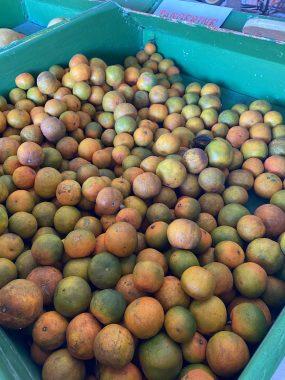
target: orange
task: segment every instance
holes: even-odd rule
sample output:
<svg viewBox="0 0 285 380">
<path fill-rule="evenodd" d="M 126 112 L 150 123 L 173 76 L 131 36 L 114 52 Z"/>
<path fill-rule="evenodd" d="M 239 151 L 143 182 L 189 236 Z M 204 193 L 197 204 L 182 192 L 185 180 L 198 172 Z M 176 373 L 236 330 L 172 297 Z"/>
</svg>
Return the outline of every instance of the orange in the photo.
<svg viewBox="0 0 285 380">
<path fill-rule="evenodd" d="M 159 301 L 165 311 L 169 310 L 172 306 L 181 306 L 188 307 L 190 303 L 190 298 L 184 291 L 181 286 L 181 282 L 177 278 L 173 276 L 165 276 L 163 283 L 159 290 L 154 294 L 155 298 Z"/>
<path fill-rule="evenodd" d="M 225 240 L 218 243 L 215 248 L 215 257 L 218 262 L 225 264 L 228 268 L 233 269 L 244 262 L 245 256 L 244 252 L 240 245 L 232 241 L 229 241 Z M 244 218 L 248 217 L 249 216 L 245 216 Z"/>
<path fill-rule="evenodd" d="M 249 351 L 247 346 L 243 339 L 235 333 L 226 331 L 221 331 L 212 336 L 209 341 L 207 345 L 206 354 L 206 358 L 210 367 L 217 375 L 221 376 L 225 376 L 229 377 L 234 375 L 244 368 L 249 360 Z"/>
<path fill-rule="evenodd" d="M 226 324 L 227 318 L 227 313 L 226 308 L 224 304 L 221 299 L 215 296 L 213 296 L 205 301 L 200 301 L 194 300 L 190 305 L 190 309 L 196 321 L 197 325 L 197 331 L 203 334 L 209 335 L 222 330 Z M 209 318 L 209 316 L 210 315 L 213 317 Z"/>
<path fill-rule="evenodd" d="M 176 248 L 187 249 L 192 249 L 197 246 L 199 242 L 201 237 L 201 233 L 200 229 L 196 223 L 192 221 L 185 219 L 178 219 L 169 224 L 167 231 L 167 236 L 169 241 L 172 246 Z"/>
<path fill-rule="evenodd" d="M 158 263 L 151 261 L 139 261 L 134 268 L 133 272 L 134 286 L 139 290 L 148 292 L 153 293 L 159 290 L 162 285 L 164 276 L 164 272 L 162 267 Z"/>
<path fill-rule="evenodd" d="M 97 335 L 94 342 L 94 355 L 98 362 L 104 365 L 110 366 L 114 368 L 121 368 L 125 366 L 130 363 L 133 357 L 134 353 L 134 341 L 130 332 L 125 328 L 117 324 L 111 324 L 104 327 Z"/>
<path fill-rule="evenodd" d="M 135 250 L 137 246 L 137 233 L 135 229 L 131 224 L 124 222 L 117 222 L 108 228 L 105 234 L 105 243 L 107 250 L 117 256 L 122 257 L 130 256 Z"/>
<path fill-rule="evenodd" d="M 95 248 L 96 240 L 94 234 L 90 231 L 83 229 L 76 229 L 67 235 L 64 240 L 64 246 L 65 252 L 69 257 L 74 258 L 78 258 L 85 257 L 90 255 L 94 252 Z"/>
<path fill-rule="evenodd" d="M 184 359 L 189 362 L 192 363 L 200 363 L 205 361 L 206 353 L 207 340 L 204 337 L 204 336 L 197 332 L 195 332 L 195 333 L 191 340 L 188 341 L 182 344 L 182 351 Z"/>
<path fill-rule="evenodd" d="M 184 271 L 181 278 L 181 284 L 184 291 L 191 297 L 197 300 L 206 300 L 210 298 L 214 293 L 216 283 L 214 275 L 209 271 L 205 269 L 198 266 L 192 266 Z"/>
<path fill-rule="evenodd" d="M 149 297 L 140 297 L 130 303 L 127 307 L 125 313 L 124 320 L 125 324 L 129 331 L 137 337 L 141 339 L 148 339 L 155 335 L 159 332 L 163 325 L 164 319 L 164 313 L 163 309 L 161 305 L 158 301 L 153 298 Z"/>
</svg>

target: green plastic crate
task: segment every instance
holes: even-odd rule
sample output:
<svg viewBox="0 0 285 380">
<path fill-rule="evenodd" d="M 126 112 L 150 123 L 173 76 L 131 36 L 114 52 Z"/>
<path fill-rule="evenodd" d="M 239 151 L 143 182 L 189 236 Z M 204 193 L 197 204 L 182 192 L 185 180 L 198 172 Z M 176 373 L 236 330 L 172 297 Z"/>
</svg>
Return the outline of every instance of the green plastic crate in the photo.
<svg viewBox="0 0 285 380">
<path fill-rule="evenodd" d="M 0 28 L 10 28 L 26 35 L 30 35 L 45 29 L 49 21 L 54 18 L 62 17 L 70 19 L 89 9 L 98 5 L 101 1 L 95 1 L 91 2 L 86 0 L 12 0 L 0 0 L 0 5 L 1 9 L 0 16 Z"/>
<path fill-rule="evenodd" d="M 172 22 L 153 16 L 125 10 L 111 3 L 103 3 L 95 8 L 75 18 L 71 22 L 55 26 L 46 34 L 38 35 L 38 38 L 27 38 L 19 42 L 15 46 L 11 45 L 0 54 L 0 94 L 6 94 L 14 85 L 15 76 L 24 71 L 35 73 L 46 69 L 53 64 L 67 64 L 73 54 L 80 52 L 90 56 L 101 57 L 111 64 L 121 62 L 125 56 L 134 54 L 149 40 L 154 40 L 162 54 L 173 59 L 181 67 L 186 82 L 192 80 L 217 82 L 222 88 L 223 107 L 227 108 L 237 102 L 249 102 L 254 98 L 268 99 L 285 117 L 285 86 L 281 79 L 285 77 L 285 45 L 268 40 L 250 37 L 228 31 L 212 30 L 204 27 Z M 0 328 L 0 380 L 40 380 L 40 371 L 29 357 L 27 345 L 27 336 L 17 332 L 6 332 Z M 239 377 L 243 380 L 269 380 L 283 357 L 285 350 L 285 309 L 283 309 L 273 326 L 245 369 Z M 252 210 L 263 201 L 253 196 L 248 206 Z"/>
<path fill-rule="evenodd" d="M 285 22 L 282 18 L 264 16 L 252 13 L 242 12 L 233 10 L 229 15 L 224 22 L 221 27 L 227 29 L 241 32 L 247 20 L 252 18 L 267 19 L 276 20 L 280 22 Z M 116 2 L 124 7 L 142 12 L 150 13 L 150 14 L 154 13 L 163 0 L 116 0 Z"/>
<path fill-rule="evenodd" d="M 13 0 L 11 5 L 11 0 L 1 0 L 0 3 L 2 12 L 0 12 L 0 27 L 5 27 L 14 29 L 27 35 L 30 35 L 45 29 L 48 23 L 52 18 L 63 17 L 70 19 L 84 12 L 105 2 L 104 0 Z M 115 2 L 123 7 L 140 12 L 153 13 L 163 0 L 115 0 Z M 241 31 L 246 21 L 251 18 L 258 15 L 242 12 L 232 11 L 223 24 L 223 28 L 237 31 Z M 258 16 L 259 18 L 267 18 L 263 16 Z M 270 17 L 272 20 L 277 18 Z M 282 21 L 281 18 L 276 20 Z"/>
<path fill-rule="evenodd" d="M 281 18 L 277 18 L 277 17 L 259 15 L 251 13 L 235 11 L 232 11 L 223 24 L 222 27 L 223 28 L 241 32 L 246 22 L 250 19 L 254 18 L 275 20 L 281 22 L 285 22 L 285 20 Z"/>
<path fill-rule="evenodd" d="M 133 10 L 146 13 L 150 12 L 157 2 L 157 0 L 115 0 L 115 2 L 123 7 Z M 160 3 L 162 1 L 161 0 L 158 2 Z M 92 1 L 94 0 L 90 0 Z"/>
</svg>

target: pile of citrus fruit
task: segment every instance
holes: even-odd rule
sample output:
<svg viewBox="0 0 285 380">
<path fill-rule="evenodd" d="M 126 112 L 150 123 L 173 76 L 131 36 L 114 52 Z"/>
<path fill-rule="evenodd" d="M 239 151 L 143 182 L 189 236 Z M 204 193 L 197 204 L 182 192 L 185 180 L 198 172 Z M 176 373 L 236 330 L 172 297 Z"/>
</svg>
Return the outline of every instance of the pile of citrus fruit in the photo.
<svg viewBox="0 0 285 380">
<path fill-rule="evenodd" d="M 184 87 L 179 69 L 171 59 L 164 58 L 150 41 L 134 56 L 127 57 L 122 64 L 108 66 L 102 59 L 75 54 L 66 68 L 56 64 L 35 77 L 29 73 L 21 73 L 15 78 L 16 87 L 10 91 L 8 98 L 0 97 L 0 289 L 0 326 L 9 329 L 21 329 L 30 345 L 32 359 L 41 366 L 43 380 L 139 380 L 145 378 L 151 380 L 193 379 L 206 380 L 238 376 L 265 335 L 285 302 L 285 126 L 281 115 L 266 100 L 257 100 L 248 104 L 236 104 L 230 109 L 223 110 L 219 85 L 191 83 Z"/>
</svg>

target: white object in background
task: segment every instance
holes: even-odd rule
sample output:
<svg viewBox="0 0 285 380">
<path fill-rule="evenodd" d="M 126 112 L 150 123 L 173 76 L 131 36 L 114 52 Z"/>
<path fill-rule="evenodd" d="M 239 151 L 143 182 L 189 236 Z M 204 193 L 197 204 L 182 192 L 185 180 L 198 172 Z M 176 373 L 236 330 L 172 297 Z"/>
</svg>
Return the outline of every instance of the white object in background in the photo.
<svg viewBox="0 0 285 380">
<path fill-rule="evenodd" d="M 6 28 L 0 28 L 0 48 L 8 45 L 12 42 L 17 40 L 23 37 L 23 35 L 10 29 Z"/>
<path fill-rule="evenodd" d="M 285 22 L 267 19 L 251 18 L 245 24 L 243 28 L 243 33 L 259 37 L 263 37 L 273 39 L 277 41 L 285 41 Z"/>
<path fill-rule="evenodd" d="M 154 14 L 164 18 L 172 19 L 172 20 L 188 22 L 189 23 L 200 24 L 213 27 L 220 27 L 224 22 L 231 12 L 233 8 L 222 7 L 211 5 L 206 4 L 198 2 L 193 2 L 177 0 L 176 1 L 170 0 L 164 0 L 159 6 L 154 13 Z"/>
<path fill-rule="evenodd" d="M 50 20 L 47 26 L 48 27 L 50 27 L 56 24 L 60 23 L 64 21 L 69 21 L 65 18 L 55 18 L 51 20 Z"/>
<path fill-rule="evenodd" d="M 279 365 L 272 377 L 271 380 L 280 380 L 285 378 L 285 358 L 284 358 Z"/>
</svg>

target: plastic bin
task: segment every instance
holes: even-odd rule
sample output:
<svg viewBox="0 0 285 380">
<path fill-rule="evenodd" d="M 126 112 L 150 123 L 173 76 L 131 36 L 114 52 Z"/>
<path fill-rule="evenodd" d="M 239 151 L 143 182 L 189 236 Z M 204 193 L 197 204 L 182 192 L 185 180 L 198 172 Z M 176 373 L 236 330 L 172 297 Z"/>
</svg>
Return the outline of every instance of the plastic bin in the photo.
<svg viewBox="0 0 285 380">
<path fill-rule="evenodd" d="M 152 9 L 156 4 L 161 2 L 161 0 L 115 0 L 115 2 L 121 6 L 129 9 L 147 13 L 151 11 Z M 103 2 L 106 0 L 100 0 Z M 87 0 L 90 1 L 95 1 L 93 0 Z"/>
<path fill-rule="evenodd" d="M 153 16 L 125 10 L 111 3 L 103 3 L 95 8 L 75 18 L 71 22 L 57 25 L 47 33 L 34 38 L 27 38 L 9 47 L 0 54 L 0 94 L 6 94 L 14 85 L 14 77 L 24 71 L 36 73 L 47 68 L 54 63 L 66 64 L 74 53 L 81 52 L 89 56 L 100 56 L 109 63 L 120 63 L 124 57 L 135 53 L 147 40 L 155 40 L 158 50 L 166 56 L 175 60 L 182 70 L 186 82 L 192 80 L 217 82 L 222 89 L 223 108 L 238 102 L 249 102 L 254 98 L 268 99 L 285 117 L 285 86 L 281 78 L 285 78 L 285 45 L 268 40 L 255 38 L 228 31 L 209 29 L 205 27 L 172 22 Z M 32 362 L 28 354 L 28 336 L 17 332 L 8 332 L 0 329 L 0 380 L 33 380 L 40 379 L 40 371 Z M 285 350 L 285 308 L 275 322 L 239 379 L 247 380 L 256 379 L 269 380 L 283 357 Z M 262 201 L 254 196 L 248 205 L 252 211 Z"/>
<path fill-rule="evenodd" d="M 30 35 L 45 29 L 49 21 L 54 18 L 62 17 L 70 19 L 100 3 L 99 1 L 90 2 L 86 0 L 6 0 L 1 0 L 0 25 L 1 28 L 10 28 L 26 35 Z"/>
<path fill-rule="evenodd" d="M 222 28 L 241 32 L 247 20 L 253 18 L 264 19 L 268 19 L 275 20 L 280 22 L 284 22 L 284 19 L 280 18 L 259 15 L 257 14 L 237 11 L 233 10 L 226 19 L 223 24 Z M 163 0 L 145 0 L 147 1 L 139 0 L 116 0 L 116 2 L 122 6 L 130 9 L 148 13 L 152 14 L 156 10 Z M 94 1 L 90 0 L 88 1 Z M 178 1 L 184 1 L 180 0 Z"/>
</svg>

